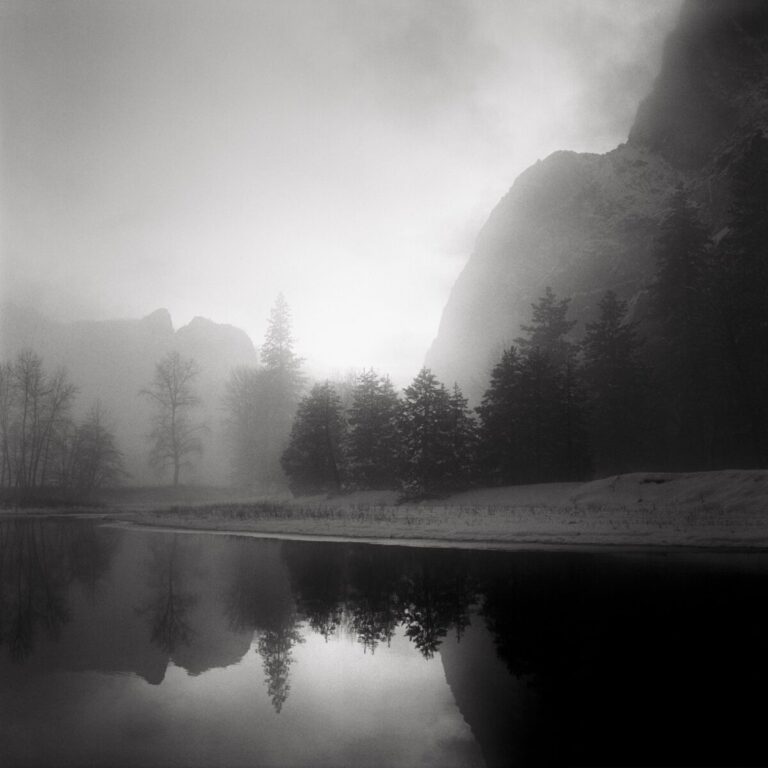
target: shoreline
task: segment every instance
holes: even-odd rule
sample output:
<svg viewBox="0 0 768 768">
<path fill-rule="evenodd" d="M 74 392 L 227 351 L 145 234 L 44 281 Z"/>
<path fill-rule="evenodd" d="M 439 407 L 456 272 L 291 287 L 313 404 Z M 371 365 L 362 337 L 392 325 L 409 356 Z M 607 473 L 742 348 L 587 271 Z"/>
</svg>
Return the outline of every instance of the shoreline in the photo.
<svg viewBox="0 0 768 768">
<path fill-rule="evenodd" d="M 277 520 L 265 521 L 249 520 L 250 525 L 237 524 L 234 520 L 217 522 L 207 519 L 193 519 L 174 510 L 132 511 L 110 510 L 91 512 L 36 509 L 24 511 L 0 510 L 0 520 L 36 519 L 91 520 L 104 527 L 147 532 L 199 534 L 327 543 L 344 543 L 425 548 L 449 548 L 488 551 L 615 552 L 653 552 L 768 553 L 768 534 L 761 533 L 751 537 L 734 532 L 716 531 L 628 530 L 622 533 L 577 530 L 564 531 L 558 526 L 533 530 L 531 526 L 524 532 L 497 529 L 495 536 L 469 526 L 463 531 L 434 529 L 413 525 L 409 532 L 391 532 L 375 522 L 348 527 L 339 520 L 321 527 L 295 518 L 292 525 L 279 524 Z M 521 510 L 507 510 L 512 515 Z"/>
<path fill-rule="evenodd" d="M 768 554 L 768 540 L 751 543 L 743 540 L 702 542 L 689 544 L 658 541 L 636 542 L 608 541 L 570 541 L 563 539 L 551 541 L 535 538 L 527 540 L 501 540 L 366 536 L 355 536 L 347 534 L 328 534 L 293 532 L 272 532 L 251 530 L 196 527 L 173 524 L 151 524 L 120 519 L 116 520 L 105 520 L 102 525 L 106 527 L 135 531 L 224 536 L 326 543 L 366 544 L 378 546 L 395 546 L 421 548 L 462 549 L 485 551 L 513 551 L 603 553 L 609 552 L 626 553 L 679 553 Z"/>
<path fill-rule="evenodd" d="M 14 517 L 98 520 L 103 524 L 136 528 L 303 540 L 357 542 L 383 545 L 455 547 L 495 550 L 531 549 L 572 550 L 626 550 L 675 549 L 721 551 L 768 551 L 768 470 L 727 470 L 695 473 L 631 473 L 584 483 L 559 483 L 474 489 L 440 499 L 401 501 L 396 491 L 360 491 L 338 496 L 247 498 L 213 497 L 184 488 L 181 499 L 168 498 L 167 488 L 100 506 L 74 506 L 70 508 L 35 507 L 0 510 L 0 519 Z"/>
</svg>

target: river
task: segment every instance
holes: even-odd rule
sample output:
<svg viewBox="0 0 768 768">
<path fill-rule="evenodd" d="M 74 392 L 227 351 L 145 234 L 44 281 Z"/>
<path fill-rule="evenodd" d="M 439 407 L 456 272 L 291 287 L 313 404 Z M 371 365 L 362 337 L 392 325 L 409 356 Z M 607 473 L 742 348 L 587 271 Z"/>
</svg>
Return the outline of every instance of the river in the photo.
<svg viewBox="0 0 768 768">
<path fill-rule="evenodd" d="M 664 552 L 502 552 L 279 540 L 110 528 L 90 521 L 5 519 L 0 524 L 0 766 L 125 766 L 388 765 L 482 766 L 584 764 L 767 764 L 768 752 L 764 735 L 768 637 L 763 618 L 768 592 L 768 555 L 760 553 Z"/>
</svg>

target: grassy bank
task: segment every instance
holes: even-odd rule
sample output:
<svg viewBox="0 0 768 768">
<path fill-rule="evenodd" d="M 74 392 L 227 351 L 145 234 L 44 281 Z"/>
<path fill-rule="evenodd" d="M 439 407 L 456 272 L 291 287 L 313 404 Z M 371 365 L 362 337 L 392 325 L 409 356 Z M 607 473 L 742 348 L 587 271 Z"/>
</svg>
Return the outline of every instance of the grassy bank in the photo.
<svg viewBox="0 0 768 768">
<path fill-rule="evenodd" d="M 675 474 L 641 473 L 619 476 L 582 484 L 550 484 L 474 490 L 443 499 L 399 504 L 395 492 L 365 492 L 331 498 L 281 499 L 162 505 L 112 511 L 111 517 L 127 523 L 198 530 L 352 538 L 422 540 L 504 544 L 595 545 L 650 546 L 768 547 L 768 470 Z"/>
</svg>

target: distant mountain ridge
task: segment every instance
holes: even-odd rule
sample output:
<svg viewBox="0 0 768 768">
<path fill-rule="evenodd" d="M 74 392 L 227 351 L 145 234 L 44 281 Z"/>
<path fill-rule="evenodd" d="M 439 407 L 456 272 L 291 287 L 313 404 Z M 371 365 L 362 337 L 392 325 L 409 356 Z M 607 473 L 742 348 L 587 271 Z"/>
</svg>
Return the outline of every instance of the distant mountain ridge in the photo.
<svg viewBox="0 0 768 768">
<path fill-rule="evenodd" d="M 119 443 L 126 455 L 128 468 L 135 483 L 146 484 L 158 482 L 147 462 L 149 448 L 146 436 L 151 428 L 151 413 L 146 399 L 139 396 L 139 391 L 149 385 L 156 364 L 167 352 L 174 350 L 197 361 L 202 371 L 195 385 L 202 402 L 198 417 L 208 428 L 202 436 L 204 451 L 194 474 L 194 482 L 220 484 L 227 483 L 229 469 L 227 463 L 223 431 L 221 401 L 226 380 L 234 366 L 257 366 L 258 358 L 254 344 L 243 330 L 196 316 L 188 325 L 175 330 L 168 309 L 159 309 L 144 318 L 98 321 L 55 322 L 32 309 L 5 304 L 0 306 L 0 360 L 10 360 L 23 348 L 31 348 L 42 357 L 47 371 L 65 365 L 73 382 L 79 387 L 78 409 L 86 409 L 98 398 L 114 419 Z"/>
<path fill-rule="evenodd" d="M 438 334 L 426 356 L 426 363 L 446 383 L 459 382 L 476 402 L 482 395 L 492 366 L 529 320 L 531 305 L 549 284 L 561 297 L 571 297 L 571 317 L 577 321 L 577 336 L 594 316 L 600 296 L 609 288 L 628 301 L 634 318 L 643 319 L 647 309 L 646 288 L 655 268 L 651 251 L 658 225 L 676 184 L 684 184 L 713 237 L 722 229 L 729 203 L 733 168 L 756 132 L 768 129 L 768 4 L 759 0 L 687 0 L 665 47 L 661 71 L 648 97 L 641 103 L 627 142 L 603 155 L 559 151 L 521 173 L 479 234 L 474 251 L 454 286 L 442 316 Z"/>
</svg>

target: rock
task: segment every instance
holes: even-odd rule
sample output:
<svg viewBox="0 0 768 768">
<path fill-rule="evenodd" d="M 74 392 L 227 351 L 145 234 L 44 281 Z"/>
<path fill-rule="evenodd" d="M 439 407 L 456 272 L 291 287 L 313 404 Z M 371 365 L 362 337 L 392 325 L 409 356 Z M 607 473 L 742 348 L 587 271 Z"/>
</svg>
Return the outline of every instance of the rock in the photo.
<svg viewBox="0 0 768 768">
<path fill-rule="evenodd" d="M 684 183 L 713 237 L 722 232 L 729 203 L 733 167 L 756 132 L 768 128 L 768 4 L 757 0 L 689 0 L 684 4 L 677 27 L 667 42 L 661 72 L 649 96 L 641 103 L 628 142 L 603 155 L 557 152 L 522 173 L 492 213 L 478 237 L 475 249 L 453 288 L 425 363 L 446 383 L 458 382 L 476 405 L 486 387 L 491 368 L 530 317 L 531 305 L 549 284 L 559 296 L 571 298 L 571 318 L 578 320 L 574 335 L 581 336 L 585 324 L 593 319 L 600 296 L 609 288 L 628 301 L 633 318 L 642 320 L 647 306 L 645 290 L 655 270 L 651 247 L 669 198 L 677 183 Z"/>
</svg>

